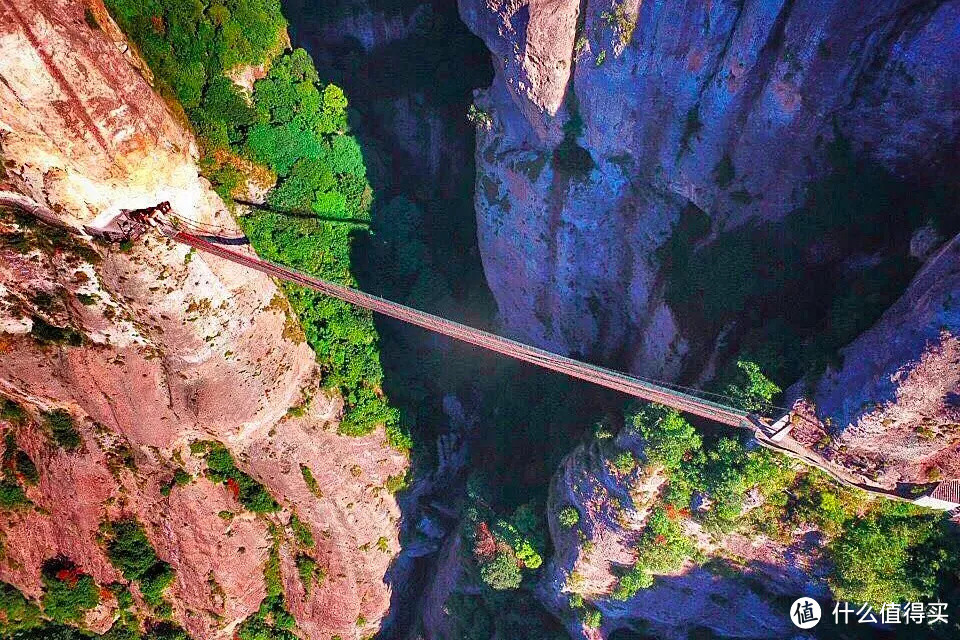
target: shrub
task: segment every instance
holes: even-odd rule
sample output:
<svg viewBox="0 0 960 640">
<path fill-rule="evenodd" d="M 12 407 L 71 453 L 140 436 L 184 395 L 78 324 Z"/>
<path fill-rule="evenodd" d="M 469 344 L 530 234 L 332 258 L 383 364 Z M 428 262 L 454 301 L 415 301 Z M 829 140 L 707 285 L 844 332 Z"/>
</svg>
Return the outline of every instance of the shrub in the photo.
<svg viewBox="0 0 960 640">
<path fill-rule="evenodd" d="M 191 482 L 192 476 L 181 468 L 177 468 L 174 473 L 173 480 L 174 484 L 181 487 L 185 486 Z"/>
<path fill-rule="evenodd" d="M 42 568 L 41 576 L 45 588 L 42 603 L 44 614 L 55 622 L 62 623 L 76 623 L 81 621 L 87 611 L 99 604 L 99 591 L 92 577 L 83 573 L 70 561 L 65 558 L 59 557 L 47 561 Z"/>
<path fill-rule="evenodd" d="M 539 524 L 535 514 L 522 505 L 513 516 L 512 522 L 502 518 L 497 518 L 493 524 L 492 531 L 500 546 L 508 546 L 521 566 L 528 569 L 538 569 L 542 564 L 542 558 L 539 551 L 543 546 L 543 542 Z"/>
<path fill-rule="evenodd" d="M 388 476 L 384 484 L 385 488 L 392 494 L 396 494 L 409 488 L 410 484 L 410 476 L 408 472 L 404 472 L 404 473 Z"/>
<path fill-rule="evenodd" d="M 315 545 L 315 540 L 310 527 L 301 521 L 296 514 L 293 514 L 291 518 L 290 525 L 293 531 L 298 544 L 304 547 L 311 548 Z"/>
<path fill-rule="evenodd" d="M 568 177 L 582 177 L 587 175 L 595 168 L 595 164 L 589 151 L 579 144 L 578 139 L 582 134 L 584 125 L 575 102 L 572 98 L 570 110 L 571 114 L 569 120 L 563 125 L 564 138 L 554 151 L 552 157 L 552 165 L 556 171 Z M 606 52 L 601 52 L 604 56 Z"/>
<path fill-rule="evenodd" d="M 22 488 L 15 482 L 9 479 L 5 479 L 0 482 L 0 509 L 12 509 L 30 504 L 30 500 L 26 496 Z"/>
<path fill-rule="evenodd" d="M 109 537 L 107 544 L 107 555 L 111 562 L 123 575 L 128 580 L 139 583 L 141 593 L 146 601 L 153 606 L 159 606 L 163 600 L 162 593 L 174 578 L 174 572 L 168 564 L 160 560 L 150 542 L 142 525 L 132 517 L 112 523 L 105 528 Z"/>
<path fill-rule="evenodd" d="M 494 590 L 514 590 L 520 586 L 522 579 L 521 572 L 515 556 L 510 551 L 499 550 L 493 558 L 480 566 L 480 576 L 484 583 Z"/>
<path fill-rule="evenodd" d="M 72 327 L 61 327 L 50 324 L 38 316 L 32 316 L 31 320 L 32 322 L 31 335 L 39 344 L 54 345 L 63 345 L 77 347 L 82 345 L 84 341 L 84 335 Z"/>
<path fill-rule="evenodd" d="M 0 418 L 15 425 L 21 426 L 27 423 L 28 416 L 25 410 L 17 403 L 7 398 L 3 398 L 0 402 Z"/>
<path fill-rule="evenodd" d="M 565 528 L 572 528 L 578 524 L 580 520 L 580 515 L 578 510 L 575 507 L 567 505 L 561 509 L 558 514 L 558 521 L 561 526 Z"/>
<path fill-rule="evenodd" d="M 260 483 L 238 469 L 231 454 L 224 446 L 218 443 L 209 443 L 206 458 L 209 476 L 212 481 L 226 484 L 234 493 L 236 498 L 249 510 L 255 513 L 271 513 L 279 510 L 280 506 Z"/>
<path fill-rule="evenodd" d="M 47 426 L 55 442 L 63 448 L 69 451 L 74 451 L 80 448 L 82 444 L 82 439 L 80 433 L 76 428 L 74 420 L 71 414 L 65 410 L 58 409 L 50 413 L 45 414 L 45 418 Z"/>
<path fill-rule="evenodd" d="M 296 564 L 299 576 L 306 592 L 309 593 L 312 586 L 317 569 L 317 565 L 315 560 L 306 554 L 298 554 L 296 558 Z"/>
<path fill-rule="evenodd" d="M 691 150 L 690 142 L 694 137 L 698 136 L 703 127 L 703 123 L 700 118 L 699 109 L 699 103 L 690 108 L 687 112 L 684 123 L 684 130 L 681 138 L 680 151 L 681 154 Z"/>
<path fill-rule="evenodd" d="M 36 485 L 39 480 L 39 473 L 33 461 L 25 451 L 17 449 L 13 459 L 13 465 L 16 471 L 24 480 L 27 484 Z"/>
<path fill-rule="evenodd" d="M 474 104 L 471 104 L 468 109 L 467 116 L 467 120 L 478 128 L 489 131 L 493 126 L 493 119 L 491 115 Z"/>
<path fill-rule="evenodd" d="M 155 607 L 161 607 L 163 604 L 163 593 L 172 582 L 175 576 L 175 573 L 170 565 L 164 562 L 158 562 L 149 569 L 145 574 L 141 576 L 139 583 L 140 590 L 146 602 Z"/>
<path fill-rule="evenodd" d="M 301 463 L 300 468 L 303 479 L 309 490 L 318 498 L 323 496 L 322 492 L 319 487 L 318 483 L 309 467 Z"/>
<path fill-rule="evenodd" d="M 590 608 L 583 611 L 582 616 L 583 624 L 589 628 L 596 629 L 600 627 L 602 623 L 602 613 L 597 609 Z"/>
<path fill-rule="evenodd" d="M 615 469 L 622 474 L 630 473 L 636 467 L 636 461 L 631 451 L 622 451 L 613 459 L 612 463 Z"/>
<path fill-rule="evenodd" d="M 189 634 L 181 628 L 170 622 L 159 622 L 150 626 L 143 640 L 191 640 Z"/>
<path fill-rule="evenodd" d="M 716 164 L 713 170 L 713 177 L 718 187 L 725 188 L 731 184 L 735 177 L 735 170 L 729 154 L 725 154 L 721 160 Z"/>
<path fill-rule="evenodd" d="M 637 549 L 638 556 L 635 565 L 620 578 L 618 586 L 614 592 L 613 597 L 619 600 L 629 599 L 642 589 L 652 586 L 654 575 L 675 572 L 681 568 L 685 560 L 693 554 L 695 548 L 691 540 L 685 536 L 679 523 L 668 515 L 666 510 L 658 506 L 651 514 Z"/>
<path fill-rule="evenodd" d="M 37 606 L 25 598 L 18 589 L 6 583 L 0 582 L 0 621 L 2 621 L 3 633 L 8 634 L 14 634 L 19 631 L 31 629 L 41 624 L 40 610 Z"/>
</svg>

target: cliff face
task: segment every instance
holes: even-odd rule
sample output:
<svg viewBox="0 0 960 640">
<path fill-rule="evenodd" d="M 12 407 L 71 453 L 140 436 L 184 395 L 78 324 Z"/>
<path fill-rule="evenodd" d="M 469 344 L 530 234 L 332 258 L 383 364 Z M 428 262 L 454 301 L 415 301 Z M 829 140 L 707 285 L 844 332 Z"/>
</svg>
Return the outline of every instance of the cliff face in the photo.
<svg viewBox="0 0 960 640">
<path fill-rule="evenodd" d="M 802 406 L 825 424 L 824 432 L 830 436 L 827 455 L 846 467 L 860 470 L 891 487 L 898 482 L 921 483 L 960 476 L 960 301 L 960 237 L 956 237 L 928 261 L 901 299 L 882 316 L 881 321 L 842 350 L 843 366 L 829 372 L 806 392 L 812 400 Z M 821 434 L 799 431 L 793 436 L 812 446 Z"/>
<path fill-rule="evenodd" d="M 460 0 L 461 16 L 492 52 L 497 78 L 476 100 L 490 118 L 479 134 L 477 206 L 480 245 L 488 280 L 507 328 L 514 334 L 559 350 L 620 359 L 635 372 L 677 375 L 690 341 L 664 300 L 661 249 L 686 209 L 707 212 L 711 235 L 752 222 L 781 220 L 805 201 L 805 186 L 825 170 L 824 145 L 841 130 L 857 151 L 902 176 L 920 174 L 926 181 L 944 176 L 957 148 L 958 33 L 960 11 L 954 3 L 893 1 L 872 3 L 808 2 L 673 4 L 567 0 L 507 3 Z"/>
<path fill-rule="evenodd" d="M 277 555 L 286 603 L 301 629 L 312 638 L 374 630 L 386 613 L 392 591 L 383 579 L 398 544 L 399 509 L 383 483 L 407 468 L 406 456 L 387 447 L 382 433 L 356 439 L 335 434 L 341 403 L 320 388 L 313 354 L 281 293 L 267 277 L 149 235 L 127 252 L 56 237 L 52 230 L 5 216 L 1 227 L 0 393 L 26 410 L 25 420 L 2 419 L 2 429 L 37 465 L 39 482 L 24 489 L 33 506 L 7 511 L 1 525 L 4 542 L 0 578 L 32 597 L 41 596 L 41 564 L 56 555 L 66 556 L 101 586 L 124 579 L 106 556 L 99 529 L 104 522 L 134 515 L 145 527 L 149 541 L 177 574 L 166 594 L 176 620 L 196 638 L 231 637 L 238 623 L 257 611 L 267 591 L 263 568 Z M 0 9 L 0 138 L 7 184 L 51 207 L 67 222 L 85 222 L 108 208 L 138 208 L 169 200 L 180 215 L 234 229 L 221 201 L 198 174 L 193 139 L 147 82 L 101 4 L 53 0 L 46 2 L 6 2 Z M 222 441 L 242 471 L 262 483 L 283 508 L 275 515 L 258 516 L 243 507 L 233 486 L 212 480 L 191 442 Z M 78 446 L 64 447 L 51 437 L 51 414 L 67 411 L 81 439 Z M 117 600 L 103 591 L 100 606 L 86 617 L 89 627 L 102 632 L 113 623 Z M 305 590 L 295 561 L 306 552 L 327 575 Z M 294 512 L 313 534 L 316 546 L 306 551 L 287 527 Z M 303 467 L 311 469 L 318 487 L 308 487 Z"/>
</svg>

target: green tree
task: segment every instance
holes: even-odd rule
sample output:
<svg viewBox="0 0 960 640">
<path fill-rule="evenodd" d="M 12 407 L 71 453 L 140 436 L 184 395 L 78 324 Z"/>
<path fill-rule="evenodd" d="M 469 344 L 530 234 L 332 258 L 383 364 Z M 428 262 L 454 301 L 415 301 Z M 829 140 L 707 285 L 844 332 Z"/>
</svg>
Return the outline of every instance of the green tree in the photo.
<svg viewBox="0 0 960 640">
<path fill-rule="evenodd" d="M 679 468 L 688 454 L 693 451 L 699 450 L 702 444 L 702 439 L 690 423 L 676 410 L 657 404 L 647 404 L 637 403 L 628 410 L 626 417 L 628 426 L 637 432 L 644 439 L 644 454 L 649 461 L 660 465 L 670 470 Z"/>
<path fill-rule="evenodd" d="M 74 419 L 68 411 L 62 409 L 58 409 L 50 413 L 45 414 L 47 426 L 55 442 L 68 451 L 74 451 L 78 449 L 82 446 L 82 439 L 80 433 L 76 428 Z"/>
<path fill-rule="evenodd" d="M 489 561 L 481 565 L 480 570 L 481 578 L 485 584 L 496 590 L 514 590 L 520 586 L 522 579 L 521 572 L 516 558 L 510 551 L 498 550 L 497 554 Z"/>
<path fill-rule="evenodd" d="M 957 558 L 949 552 L 951 541 L 956 544 L 956 535 L 949 532 L 942 516 L 920 515 L 909 508 L 899 507 L 887 512 L 875 513 L 851 523 L 843 534 L 834 539 L 829 548 L 835 565 L 835 572 L 829 580 L 834 597 L 840 600 L 869 603 L 875 606 L 888 602 L 898 603 L 927 600 L 937 596 L 938 575 L 942 573 L 956 574 L 958 567 Z"/>
<path fill-rule="evenodd" d="M 637 561 L 631 569 L 621 576 L 613 597 L 620 600 L 629 599 L 642 589 L 652 587 L 654 575 L 671 573 L 680 569 L 687 558 L 693 554 L 695 548 L 692 541 L 684 534 L 679 522 L 669 516 L 666 510 L 658 506 L 651 513 L 637 549 Z"/>
<path fill-rule="evenodd" d="M 761 372 L 759 365 L 753 362 L 740 360 L 736 363 L 740 371 L 739 379 L 726 387 L 726 394 L 738 401 L 741 407 L 749 411 L 763 413 L 770 410 L 773 400 L 782 390 Z"/>
<path fill-rule="evenodd" d="M 146 601 L 153 606 L 159 606 L 163 601 L 163 593 L 175 577 L 171 566 L 159 559 L 141 524 L 135 518 L 126 518 L 104 527 L 109 537 L 107 544 L 107 554 L 112 564 L 119 569 L 125 578 L 139 584 L 141 593 Z"/>
<path fill-rule="evenodd" d="M 44 614 L 57 623 L 76 623 L 81 622 L 87 611 L 95 607 L 99 602 L 99 591 L 92 577 L 79 571 L 75 564 L 65 558 L 59 557 L 46 561 L 40 574 L 44 585 L 42 604 Z"/>
<path fill-rule="evenodd" d="M 575 507 L 567 505 L 561 509 L 558 514 L 558 521 L 563 528 L 573 528 L 579 523 L 580 519 L 579 511 Z"/>
</svg>

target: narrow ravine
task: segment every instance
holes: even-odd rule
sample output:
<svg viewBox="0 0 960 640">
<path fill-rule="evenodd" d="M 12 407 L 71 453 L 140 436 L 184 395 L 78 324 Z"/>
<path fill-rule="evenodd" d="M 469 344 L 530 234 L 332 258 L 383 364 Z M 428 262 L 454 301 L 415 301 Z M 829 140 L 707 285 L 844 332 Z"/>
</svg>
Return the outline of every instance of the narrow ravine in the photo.
<svg viewBox="0 0 960 640">
<path fill-rule="evenodd" d="M 485 280 L 476 240 L 474 139 L 476 126 L 466 119 L 474 89 L 489 86 L 493 76 L 487 49 L 460 21 L 455 4 L 442 2 L 369 2 L 362 11 L 343 10 L 307 0 L 284 3 L 293 44 L 309 50 L 323 76 L 343 86 L 351 102 L 351 126 L 363 146 L 375 194 L 373 233 L 358 243 L 353 266 L 363 289 L 496 332 L 496 309 Z M 415 444 L 414 458 L 418 479 L 404 505 L 404 549 L 386 580 L 395 587 L 391 621 L 381 637 L 436 636 L 444 630 L 422 628 L 427 611 L 446 608 L 444 584 L 453 589 L 464 579 L 458 541 L 463 531 L 462 515 L 473 500 L 465 484 L 482 479 L 492 493 L 487 498 L 496 511 L 508 514 L 521 505 L 533 505 L 542 546 L 546 540 L 545 503 L 549 478 L 606 393 L 386 319 L 377 318 L 386 377 L 384 391 L 409 420 Z M 528 628 L 560 630 L 560 626 L 526 590 L 512 601 L 485 602 L 489 619 L 515 617 L 514 610 L 530 620 Z"/>
</svg>

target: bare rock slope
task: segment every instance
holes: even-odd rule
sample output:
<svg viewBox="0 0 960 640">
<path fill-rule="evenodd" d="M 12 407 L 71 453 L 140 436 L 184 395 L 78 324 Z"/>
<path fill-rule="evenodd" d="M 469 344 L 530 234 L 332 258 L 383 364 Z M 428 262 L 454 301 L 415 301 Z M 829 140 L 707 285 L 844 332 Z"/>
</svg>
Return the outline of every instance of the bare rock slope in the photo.
<svg viewBox="0 0 960 640">
<path fill-rule="evenodd" d="M 801 405 L 824 424 L 823 433 L 831 438 L 826 454 L 848 468 L 861 470 L 865 475 L 892 487 L 899 482 L 921 483 L 960 476 L 960 296 L 960 235 L 931 257 L 900 300 L 884 314 L 879 322 L 842 351 L 843 366 L 826 374 L 811 390 L 795 389 L 812 397 L 810 402 Z M 796 433 L 797 439 L 806 435 L 808 444 L 815 444 L 816 434 Z"/>
<path fill-rule="evenodd" d="M 25 489 L 32 506 L 3 512 L 0 527 L 4 541 L 0 577 L 34 599 L 41 595 L 41 564 L 63 554 L 100 585 L 125 580 L 107 559 L 99 532 L 102 522 L 133 516 L 144 524 L 150 543 L 177 574 L 167 593 L 175 619 L 196 638 L 230 638 L 239 622 L 256 612 L 266 593 L 264 568 L 277 555 L 287 605 L 306 637 L 351 637 L 375 630 L 387 611 L 392 591 L 383 578 L 398 547 L 399 508 L 383 486 L 389 476 L 404 473 L 408 459 L 387 446 L 382 433 L 355 439 L 336 434 L 341 402 L 320 389 L 313 355 L 278 288 L 267 277 L 150 235 L 127 252 L 57 237 L 51 230 L 5 216 L 0 229 L 0 394 L 26 409 L 26 421 L 2 420 L 0 426 L 36 464 L 40 482 Z M 195 164 L 195 142 L 161 98 L 155 94 L 99 1 L 90 6 L 70 0 L 12 1 L 0 3 L 0 138 L 6 184 L 53 208 L 66 222 L 84 222 L 110 207 L 137 208 L 169 200 L 181 215 L 229 227 L 233 224 Z M 208 479 L 202 459 L 190 451 L 192 441 L 222 441 L 242 470 L 264 485 L 283 509 L 273 516 L 257 516 L 242 507 L 232 486 Z M 80 446 L 64 448 L 51 438 L 50 414 L 69 413 L 80 437 Z M 101 605 L 86 617 L 91 629 L 103 631 L 113 622 L 116 600 L 102 590 Z M 309 553 L 326 575 L 307 591 L 298 575 L 296 556 Z M 315 548 L 304 550 L 287 527 L 294 511 L 314 536 Z M 308 486 L 303 468 L 309 468 L 318 486 Z"/>
</svg>

